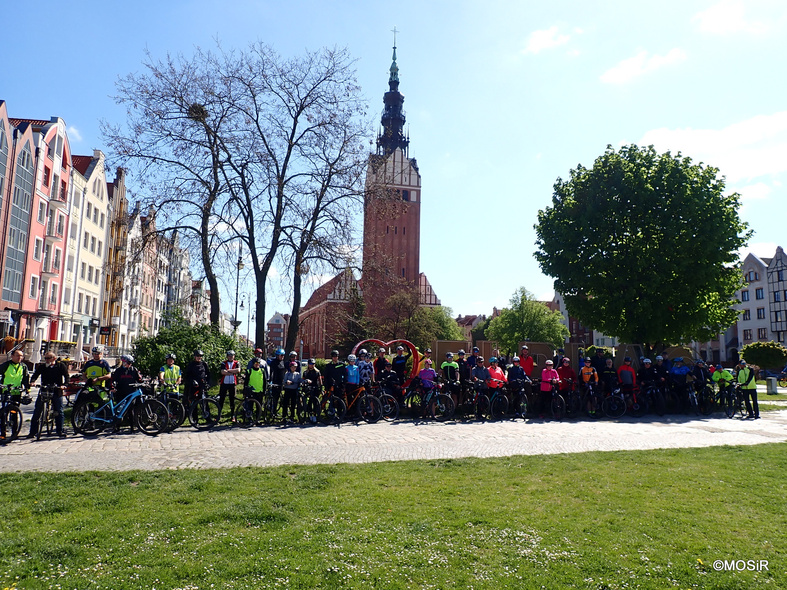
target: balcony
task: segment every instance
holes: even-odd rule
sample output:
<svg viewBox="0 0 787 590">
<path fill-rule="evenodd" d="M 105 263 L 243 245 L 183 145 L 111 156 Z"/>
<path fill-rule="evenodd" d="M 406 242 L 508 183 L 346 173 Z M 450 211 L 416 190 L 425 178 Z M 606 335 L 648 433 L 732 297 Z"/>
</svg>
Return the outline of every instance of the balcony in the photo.
<svg viewBox="0 0 787 590">
<path fill-rule="evenodd" d="M 64 228 L 50 220 L 46 227 L 45 238 L 51 242 L 59 242 L 63 240 L 64 234 Z"/>
<path fill-rule="evenodd" d="M 60 262 L 56 261 L 52 263 L 45 259 L 42 265 L 41 271 L 43 275 L 58 276 L 60 273 Z"/>
<path fill-rule="evenodd" d="M 39 302 L 39 311 L 54 312 L 57 310 L 57 301 L 48 301 L 41 299 Z"/>
<path fill-rule="evenodd" d="M 118 327 L 120 324 L 120 320 L 121 320 L 120 316 L 112 316 L 111 319 L 110 324 L 114 327 Z"/>
<path fill-rule="evenodd" d="M 57 195 L 50 198 L 49 203 L 50 207 L 60 208 L 64 208 L 68 205 L 66 196 L 62 192 L 52 191 Z"/>
</svg>

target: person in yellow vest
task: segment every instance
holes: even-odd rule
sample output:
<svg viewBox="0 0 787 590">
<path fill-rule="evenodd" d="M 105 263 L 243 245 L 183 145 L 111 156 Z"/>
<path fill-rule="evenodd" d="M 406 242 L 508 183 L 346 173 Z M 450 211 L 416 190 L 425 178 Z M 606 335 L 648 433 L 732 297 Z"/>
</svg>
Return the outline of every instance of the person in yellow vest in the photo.
<svg viewBox="0 0 787 590">
<path fill-rule="evenodd" d="M 175 392 L 179 392 L 179 388 L 182 378 L 181 370 L 179 366 L 175 364 L 176 356 L 174 353 L 168 353 L 165 358 L 165 365 L 160 368 L 159 377 L 160 382 Z"/>
<path fill-rule="evenodd" d="M 746 360 L 740 360 L 740 368 L 736 376 L 737 382 L 741 385 L 741 389 L 745 396 L 745 403 L 748 414 L 746 418 L 760 419 L 757 392 L 755 380 L 755 371 L 747 365 Z"/>
<path fill-rule="evenodd" d="M 25 391 L 29 389 L 29 372 L 27 367 L 23 362 L 24 354 L 21 350 L 17 350 L 12 353 L 10 360 L 0 364 L 0 383 L 3 385 L 9 385 L 22 388 Z M 0 413 L 0 441 L 5 441 L 6 437 L 6 433 L 5 412 Z M 17 390 L 14 394 L 10 396 L 10 399 L 18 404 L 21 402 L 21 390 Z"/>
<path fill-rule="evenodd" d="M 247 371 L 246 386 L 251 392 L 253 397 L 262 404 L 263 393 L 265 386 L 265 372 L 262 366 L 262 360 L 256 357 L 252 359 L 252 367 Z"/>
</svg>

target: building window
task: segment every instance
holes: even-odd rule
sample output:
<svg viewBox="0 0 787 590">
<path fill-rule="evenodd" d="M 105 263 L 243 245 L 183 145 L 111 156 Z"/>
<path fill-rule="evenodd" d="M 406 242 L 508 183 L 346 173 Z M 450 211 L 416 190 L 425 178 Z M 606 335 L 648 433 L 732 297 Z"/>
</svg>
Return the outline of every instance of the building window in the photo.
<svg viewBox="0 0 787 590">
<path fill-rule="evenodd" d="M 747 329 L 743 330 L 743 340 L 746 341 L 751 341 L 752 339 L 752 330 L 750 329 Z"/>
<path fill-rule="evenodd" d="M 777 280 L 780 281 L 784 281 L 784 271 L 782 270 L 778 270 L 776 274 L 777 274 Z"/>
<path fill-rule="evenodd" d="M 743 311 L 742 321 L 747 321 L 751 319 L 750 309 L 747 309 Z"/>
<path fill-rule="evenodd" d="M 89 201 L 87 204 L 86 215 L 86 216 L 88 220 L 91 216 L 92 212 L 92 205 Z"/>
<path fill-rule="evenodd" d="M 43 185 L 46 189 L 47 188 L 49 187 L 51 172 L 50 168 L 47 166 L 44 167 Z"/>
<path fill-rule="evenodd" d="M 781 300 L 781 292 L 779 291 L 775 291 L 773 295 L 774 295 L 774 302 L 780 302 Z"/>
<path fill-rule="evenodd" d="M 74 268 L 74 266 L 75 260 L 73 255 L 69 255 L 67 259 L 67 270 L 68 272 L 72 272 Z"/>
<path fill-rule="evenodd" d="M 64 305 L 68 306 L 70 305 L 71 293 L 71 288 L 67 286 L 64 290 Z"/>
<path fill-rule="evenodd" d="M 43 247 L 43 240 L 37 237 L 36 236 L 34 244 L 33 256 L 34 260 L 39 261 L 41 260 L 42 253 Z"/>
<path fill-rule="evenodd" d="M 747 281 L 750 282 L 759 280 L 759 274 L 752 270 L 747 273 L 746 278 Z"/>
<path fill-rule="evenodd" d="M 91 266 L 88 267 L 87 280 L 89 282 L 93 282 L 93 274 L 94 268 Z"/>
<path fill-rule="evenodd" d="M 83 245 L 83 249 L 87 249 L 88 248 L 89 240 L 89 235 L 87 231 L 85 231 L 84 234 Z"/>
<path fill-rule="evenodd" d="M 408 190 L 402 190 L 402 199 L 405 201 L 409 201 L 410 199 L 410 194 Z"/>
<path fill-rule="evenodd" d="M 762 288 L 757 288 L 755 291 L 755 299 L 760 300 L 764 299 L 764 289 Z"/>
<path fill-rule="evenodd" d="M 99 240 L 97 244 L 97 253 L 96 251 L 97 256 L 101 256 L 102 254 L 102 241 Z"/>
<path fill-rule="evenodd" d="M 85 279 L 86 275 L 86 268 L 87 266 L 85 262 L 82 262 L 81 265 L 80 279 Z"/>
<path fill-rule="evenodd" d="M 757 308 L 757 319 L 765 319 L 765 308 Z"/>
<path fill-rule="evenodd" d="M 101 213 L 100 220 L 100 228 L 104 229 L 105 219 L 105 214 L 103 213 Z"/>
<path fill-rule="evenodd" d="M 741 293 L 741 301 L 744 302 L 749 301 L 749 291 L 747 290 L 743 290 Z"/>
<path fill-rule="evenodd" d="M 780 310 L 776 310 L 774 313 L 774 320 L 775 322 L 779 322 L 783 321 L 783 312 Z"/>
<path fill-rule="evenodd" d="M 93 213 L 93 222 L 96 224 L 98 224 L 98 212 L 99 214 L 97 207 L 95 207 Z"/>
<path fill-rule="evenodd" d="M 72 221 L 71 225 L 70 238 L 73 239 L 77 239 L 78 229 L 77 223 Z"/>
<path fill-rule="evenodd" d="M 29 298 L 33 299 L 37 299 L 38 295 L 39 283 L 39 277 L 32 275 L 31 278 L 29 294 Z"/>
<path fill-rule="evenodd" d="M 42 224 L 45 223 L 47 215 L 46 213 L 47 211 L 46 202 L 40 201 L 38 206 L 37 217 L 37 221 Z"/>
<path fill-rule="evenodd" d="M 760 340 L 767 339 L 767 328 L 759 328 L 758 331 L 758 339 Z"/>
<path fill-rule="evenodd" d="M 59 288 L 58 284 L 54 283 L 51 284 L 50 293 L 50 302 L 51 304 L 55 304 L 57 303 L 57 299 L 58 289 Z"/>
<path fill-rule="evenodd" d="M 90 251 L 91 253 L 95 253 L 96 249 L 96 239 L 95 237 L 91 237 L 90 244 Z"/>
<path fill-rule="evenodd" d="M 78 294 L 77 301 L 77 312 L 80 313 L 82 312 L 83 295 L 80 291 Z"/>
<path fill-rule="evenodd" d="M 97 302 L 97 298 L 94 297 L 92 302 L 92 306 L 91 315 L 95 317 L 96 315 Z"/>
</svg>

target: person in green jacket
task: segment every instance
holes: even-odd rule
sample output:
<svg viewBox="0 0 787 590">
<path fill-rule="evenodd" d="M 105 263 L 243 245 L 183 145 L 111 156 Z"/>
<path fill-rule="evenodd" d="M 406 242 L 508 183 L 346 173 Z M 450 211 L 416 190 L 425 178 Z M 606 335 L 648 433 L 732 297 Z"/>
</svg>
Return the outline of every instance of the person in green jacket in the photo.
<svg viewBox="0 0 787 590">
<path fill-rule="evenodd" d="M 740 385 L 745 397 L 745 403 L 748 415 L 747 418 L 760 419 L 757 392 L 755 380 L 755 370 L 748 366 L 745 360 L 740 360 L 740 369 L 736 375 L 737 381 Z"/>
<path fill-rule="evenodd" d="M 255 357 L 252 360 L 252 367 L 247 371 L 246 386 L 252 393 L 252 396 L 261 403 L 265 386 L 265 373 L 263 368 L 261 359 Z"/>
</svg>

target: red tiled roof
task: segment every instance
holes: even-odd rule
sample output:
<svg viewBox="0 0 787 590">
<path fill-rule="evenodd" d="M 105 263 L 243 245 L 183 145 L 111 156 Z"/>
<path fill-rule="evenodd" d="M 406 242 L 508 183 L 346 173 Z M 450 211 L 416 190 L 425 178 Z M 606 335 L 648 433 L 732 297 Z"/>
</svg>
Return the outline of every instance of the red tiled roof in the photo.
<svg viewBox="0 0 787 590">
<path fill-rule="evenodd" d="M 72 161 L 73 167 L 79 171 L 84 177 L 91 163 L 93 158 L 91 156 L 77 155 L 72 156 Z"/>
<path fill-rule="evenodd" d="M 344 270 L 314 291 L 302 310 L 306 310 L 319 304 L 326 300 L 328 296 L 335 288 L 344 275 Z"/>
<path fill-rule="evenodd" d="M 52 122 L 48 120 L 44 120 L 21 118 L 9 118 L 9 122 L 15 127 L 16 127 L 23 123 L 27 123 L 35 127 L 43 127 L 50 124 Z"/>
</svg>

